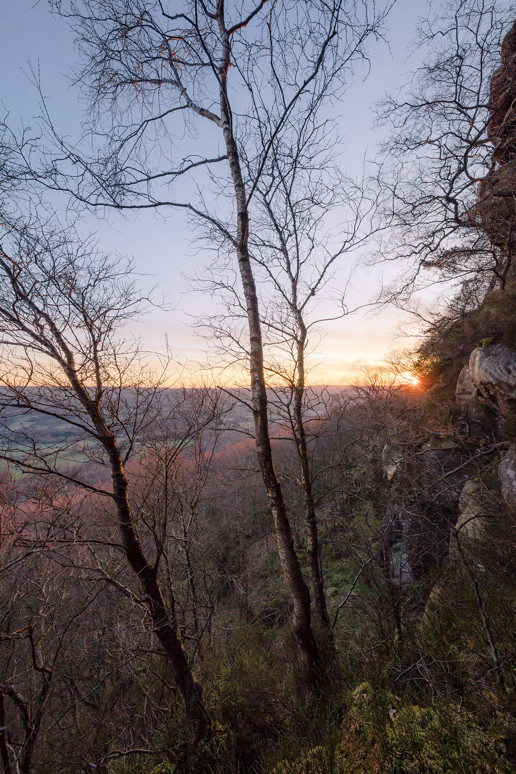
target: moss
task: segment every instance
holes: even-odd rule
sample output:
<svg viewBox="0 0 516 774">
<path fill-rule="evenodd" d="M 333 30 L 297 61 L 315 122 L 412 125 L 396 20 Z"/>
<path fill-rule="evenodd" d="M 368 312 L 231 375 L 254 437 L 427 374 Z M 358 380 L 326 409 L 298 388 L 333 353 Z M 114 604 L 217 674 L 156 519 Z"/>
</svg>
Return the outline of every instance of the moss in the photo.
<svg viewBox="0 0 516 774">
<path fill-rule="evenodd" d="M 471 352 L 478 346 L 487 347 L 494 343 L 502 343 L 512 348 L 516 348 L 516 280 L 503 289 L 488 293 L 480 306 L 461 315 L 459 319 L 445 315 L 436 321 L 427 332 L 424 342 L 417 351 L 413 368 L 425 386 L 435 386 L 441 398 L 454 393 L 456 381 L 461 368 L 468 362 Z"/>
<path fill-rule="evenodd" d="M 391 756 L 393 774 L 508 774 L 514 769 L 504 755 L 505 749 L 494 731 L 481 728 L 475 721 L 473 717 L 459 711 L 456 707 L 426 708 L 408 705 L 398 711 L 391 726 L 387 727 L 387 738 Z"/>
<path fill-rule="evenodd" d="M 388 720 L 388 714 L 389 706 L 393 700 L 391 696 L 384 691 L 375 689 L 368 683 L 362 683 L 352 693 L 352 705 L 348 716 L 343 723 L 342 737 L 336 752 L 337 767 L 338 774 L 355 774 L 359 772 L 370 772 L 370 774 L 382 774 L 385 770 L 387 759 L 387 752 L 383 730 Z"/>
<path fill-rule="evenodd" d="M 331 774 L 334 770 L 334 762 L 332 752 L 323 746 L 317 746 L 304 755 L 300 760 L 295 762 L 281 761 L 272 770 L 271 774 Z"/>
<path fill-rule="evenodd" d="M 333 748 L 326 744 L 320 744 L 294 758 L 280 760 L 272 769 L 268 769 L 268 774 L 509 774 L 513 771 L 509 748 L 515 731 L 507 717 L 500 713 L 483 725 L 474 714 L 466 712 L 458 704 L 444 703 L 434 706 L 422 706 L 406 703 L 387 691 L 374 687 L 369 683 L 362 683 L 351 694 L 351 704 L 342 724 L 339 737 Z"/>
</svg>

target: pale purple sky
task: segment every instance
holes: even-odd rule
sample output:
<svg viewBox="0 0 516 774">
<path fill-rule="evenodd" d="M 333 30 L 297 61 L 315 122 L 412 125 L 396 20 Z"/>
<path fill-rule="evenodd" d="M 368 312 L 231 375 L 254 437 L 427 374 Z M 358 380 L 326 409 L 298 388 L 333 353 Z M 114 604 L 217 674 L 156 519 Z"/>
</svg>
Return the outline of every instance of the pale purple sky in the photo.
<svg viewBox="0 0 516 774">
<path fill-rule="evenodd" d="M 195 371 L 196 364 L 209 362 L 210 344 L 192 330 L 192 316 L 206 309 L 206 298 L 189 292 L 183 274 L 191 275 L 207 263 L 207 256 L 190 246 L 185 222 L 179 213 L 171 213 L 165 221 L 150 214 L 121 219 L 117 214 L 110 216 L 109 221 L 87 217 L 87 228 L 97 232 L 102 249 L 133 256 L 137 272 L 147 275 L 142 281 L 148 285 L 157 284 L 175 311 L 156 310 L 134 325 L 134 332 L 142 337 L 146 348 L 162 351 L 166 335 L 175 358 L 190 371 Z M 62 133 L 78 137 L 81 115 L 86 105 L 80 103 L 77 89 L 69 85 L 67 78 L 77 58 L 72 36 L 63 20 L 52 16 L 45 0 L 4 0 L 2 10 L 2 45 L 0 49 L 0 101 L 9 113 L 11 123 L 31 124 L 38 113 L 38 95 L 28 76 L 30 66 L 39 72 L 43 89 L 54 121 Z M 386 25 L 390 50 L 382 43 L 371 46 L 371 73 L 365 83 L 357 79 L 336 115 L 343 141 L 340 151 L 343 164 L 350 173 L 359 174 L 364 155 L 373 156 L 382 127 L 373 127 L 372 105 L 389 91 L 395 91 L 402 84 L 405 74 L 415 66 L 414 59 L 407 58 L 418 18 L 427 14 L 428 0 L 397 0 Z M 325 325 L 319 334 L 320 344 L 312 358 L 314 382 L 348 383 L 353 371 L 363 365 L 380 363 L 391 349 L 411 346 L 412 340 L 399 335 L 400 313 L 394 309 L 378 315 L 360 313 Z M 353 277 L 349 302 L 350 307 L 365 304 L 375 296 L 383 269 L 361 268 Z M 345 283 L 350 267 L 349 260 L 342 262 L 336 273 L 334 283 L 337 289 Z"/>
</svg>

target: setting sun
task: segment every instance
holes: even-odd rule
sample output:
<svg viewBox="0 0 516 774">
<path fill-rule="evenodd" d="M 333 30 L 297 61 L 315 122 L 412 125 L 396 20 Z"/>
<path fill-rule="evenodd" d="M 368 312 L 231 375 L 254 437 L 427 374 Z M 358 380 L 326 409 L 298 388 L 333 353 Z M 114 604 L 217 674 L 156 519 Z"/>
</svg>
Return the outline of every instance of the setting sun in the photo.
<svg viewBox="0 0 516 774">
<path fill-rule="evenodd" d="M 415 386 L 419 386 L 420 382 L 419 378 L 413 374 L 407 371 L 399 374 L 399 379 L 401 383 L 408 385 Z"/>
</svg>

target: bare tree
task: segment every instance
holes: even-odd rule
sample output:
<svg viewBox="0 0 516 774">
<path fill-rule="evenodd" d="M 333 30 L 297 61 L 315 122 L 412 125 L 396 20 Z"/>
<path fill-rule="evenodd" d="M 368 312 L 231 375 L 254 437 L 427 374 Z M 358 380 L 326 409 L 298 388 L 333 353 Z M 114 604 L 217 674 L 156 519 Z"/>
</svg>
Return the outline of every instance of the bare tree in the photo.
<svg viewBox="0 0 516 774">
<path fill-rule="evenodd" d="M 56 4 L 56 9 L 71 20 L 85 63 L 79 77 L 99 118 L 91 132 L 99 151 L 95 159 L 86 159 L 53 133 L 59 146 L 59 159 L 51 153 L 39 168 L 27 148 L 20 145 L 23 161 L 44 185 L 71 192 L 78 200 L 93 207 L 183 209 L 211 228 L 236 259 L 248 324 L 247 351 L 257 455 L 275 523 L 279 555 L 293 602 L 293 625 L 310 681 L 317 682 L 321 673 L 321 661 L 311 626 L 310 595 L 294 547 L 287 505 L 274 465 L 269 428 L 260 304 L 250 249 L 249 235 L 255 231 L 254 208 L 265 168 L 277 140 L 287 146 L 291 131 L 302 114 L 315 113 L 332 99 L 340 98 L 356 63 L 364 62 L 367 39 L 378 35 L 389 3 L 380 6 L 359 0 L 333 0 L 328 4 L 315 0 L 301 4 L 261 2 L 228 7 L 225 2 L 185 2 L 182 7 L 152 0 L 91 0 Z M 200 194 L 190 200 L 175 199 L 170 187 L 177 181 L 185 182 L 194 177 Z M 175 152 L 175 140 L 184 126 L 197 128 L 197 142 L 185 139 L 179 152 Z M 210 188 L 216 205 L 209 204 L 201 189 Z M 199 142 L 207 149 L 199 155 Z"/>
<path fill-rule="evenodd" d="M 320 320 L 311 309 L 328 291 L 334 268 L 343 256 L 348 256 L 371 235 L 371 214 L 374 208 L 374 196 L 368 196 L 363 186 L 346 177 L 335 164 L 332 151 L 337 142 L 335 129 L 329 120 L 318 122 L 311 103 L 290 129 L 288 141 L 275 140 L 256 188 L 255 225 L 250 237 L 250 252 L 261 295 L 261 322 L 265 355 L 264 371 L 273 416 L 281 438 L 290 432 L 297 453 L 299 472 L 295 478 L 302 490 L 311 593 L 318 618 L 332 647 L 332 631 L 325 598 L 320 556 L 311 450 L 315 420 L 327 415 L 331 401 L 329 394 L 307 388 L 307 355 L 318 328 L 329 319 Z M 228 264 L 218 257 L 211 267 L 210 279 L 200 278 L 200 284 L 223 301 L 224 311 L 203 321 L 212 336 L 214 331 L 223 362 L 243 362 L 247 354 L 245 331 L 246 310 Z M 351 312 L 345 305 L 345 287 L 335 294 L 332 319 L 337 319 Z M 332 216 L 340 220 L 339 232 L 333 235 L 327 226 Z"/>
<path fill-rule="evenodd" d="M 34 770 L 37 749 L 55 721 L 49 707 L 59 673 L 80 628 L 82 615 L 98 594 L 98 589 L 89 588 L 85 595 L 78 594 L 70 610 L 69 597 L 65 590 L 66 584 L 58 564 L 47 560 L 45 569 L 33 558 L 2 579 L 4 592 L 1 599 L 2 631 L 0 637 L 3 667 L 1 679 L 2 701 L 4 705 L 4 734 L 9 743 L 6 747 L 4 766 L 8 772 L 11 761 L 22 774 L 31 774 Z M 62 696 L 61 712 L 66 713 L 67 701 Z M 11 703 L 6 710 L 6 700 Z"/>
<path fill-rule="evenodd" d="M 263 282 L 271 285 L 275 297 L 267 309 L 262 323 L 287 355 L 276 367 L 268 366 L 274 377 L 286 381 L 286 390 L 276 390 L 291 429 L 299 461 L 301 486 L 303 491 L 307 549 L 312 595 L 320 622 L 331 638 L 331 627 L 325 599 L 320 555 L 310 442 L 316 415 L 322 420 L 329 410 L 329 396 L 307 389 L 307 358 L 311 334 L 326 321 L 313 314 L 311 308 L 327 287 L 338 259 L 350 254 L 371 235 L 370 214 L 375 202 L 367 197 L 364 187 L 345 177 L 333 163 L 331 148 L 336 139 L 328 122 L 316 123 L 314 109 L 311 105 L 301 125 L 293 129 L 290 146 L 275 142 L 256 193 L 264 212 L 259 227 L 253 235 L 252 256 L 264 276 Z M 334 304 L 333 320 L 348 314 L 345 289 L 340 291 Z M 338 235 L 328 233 L 327 220 L 334 213 L 339 215 L 340 227 Z"/>
<path fill-rule="evenodd" d="M 39 235 L 18 223 L 5 226 L 0 256 L 2 287 L 0 294 L 0 319 L 3 355 L 0 398 L 4 429 L 0 458 L 34 474 L 58 477 L 112 502 L 117 515 L 120 543 L 128 564 L 139 581 L 153 629 L 185 701 L 188 714 L 197 722 L 199 733 L 206 733 L 209 724 L 199 683 L 189 663 L 179 629 L 173 586 L 169 586 L 166 602 L 159 578 L 161 554 L 149 557 L 143 545 L 134 508 L 130 500 L 126 464 L 134 452 L 138 436 L 158 418 L 157 404 L 160 392 L 160 379 L 146 381 L 142 360 L 132 342 L 121 339 L 117 330 L 140 306 L 127 266 L 124 270 L 119 261 L 96 255 L 89 244 L 72 244 L 70 233 L 40 231 Z M 65 436 L 57 449 L 46 449 L 31 432 L 23 417 L 34 413 L 63 422 Z M 92 474 L 92 468 L 65 464 L 79 452 L 89 455 L 96 467 L 110 472 L 111 484 Z"/>
<path fill-rule="evenodd" d="M 502 285 L 509 269 L 510 257 L 500 244 L 495 245 L 477 207 L 492 198 L 492 186 L 484 181 L 494 168 L 492 141 L 497 142 L 492 125 L 492 76 L 499 66 L 501 41 L 514 20 L 514 7 L 503 0 L 461 0 L 457 3 L 446 2 L 421 24 L 415 44 L 419 49 L 422 62 L 398 96 L 387 98 L 380 109 L 380 118 L 391 126 L 392 132 L 382 151 L 385 161 L 379 177 L 385 196 L 385 215 L 393 230 L 391 244 L 382 246 L 382 253 L 392 259 L 405 262 L 406 270 L 396 293 L 405 302 L 413 289 L 434 282 L 463 281 L 480 286 L 481 290 Z"/>
<path fill-rule="evenodd" d="M 167 589 L 172 589 L 183 579 L 184 599 L 179 606 L 184 637 L 193 641 L 192 651 L 200 653 L 203 633 L 210 624 L 212 611 L 210 603 L 202 593 L 204 581 L 201 561 L 199 557 L 209 478 L 222 425 L 232 405 L 222 400 L 219 392 L 213 389 L 198 387 L 194 389 L 176 389 L 173 401 L 162 401 L 153 423 L 139 439 L 140 449 L 134 470 L 129 470 L 133 488 L 133 503 L 147 540 L 151 541 L 153 554 L 162 560 Z"/>
<path fill-rule="evenodd" d="M 153 647 L 154 636 L 145 625 L 145 603 L 137 597 L 138 589 L 113 540 L 113 514 L 106 511 L 104 499 L 68 486 L 57 477 L 42 477 L 18 472 L 10 491 L 17 493 L 2 504 L 3 539 L 0 548 L 0 650 L 3 721 L 3 763 L 6 770 L 59 772 L 90 768 L 108 771 L 108 761 L 123 751 L 126 757 L 137 754 L 158 755 L 162 745 L 151 742 L 156 726 L 171 717 L 170 690 L 161 689 L 159 676 L 171 673 L 161 650 Z M 133 591 L 131 600 L 123 595 L 97 571 L 92 551 L 99 562 L 110 560 L 111 573 L 118 567 L 117 581 Z M 141 697 L 137 705 L 130 699 L 136 694 Z"/>
</svg>

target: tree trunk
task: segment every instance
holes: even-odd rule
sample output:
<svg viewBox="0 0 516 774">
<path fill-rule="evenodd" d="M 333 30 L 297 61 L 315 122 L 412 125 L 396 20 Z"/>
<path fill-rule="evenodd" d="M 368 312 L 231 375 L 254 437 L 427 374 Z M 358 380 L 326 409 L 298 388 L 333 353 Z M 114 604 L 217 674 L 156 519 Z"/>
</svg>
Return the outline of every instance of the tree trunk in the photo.
<svg viewBox="0 0 516 774">
<path fill-rule="evenodd" d="M 224 52 L 219 72 L 222 130 L 233 183 L 237 215 L 237 227 L 235 245 L 239 269 L 246 305 L 250 342 L 250 361 L 251 395 L 253 409 L 257 455 L 274 521 L 279 556 L 283 573 L 293 600 L 293 629 L 299 645 L 308 680 L 313 686 L 321 680 L 321 661 L 311 625 L 310 593 L 303 576 L 295 548 L 290 524 L 281 486 L 274 467 L 268 423 L 268 404 L 263 364 L 263 347 L 257 294 L 248 246 L 249 222 L 246 193 L 242 175 L 238 147 L 232 131 L 232 115 L 227 92 L 227 74 L 230 63 L 230 41 L 224 22 L 224 3 L 219 1 L 218 10 L 219 29 Z"/>
<path fill-rule="evenodd" d="M 333 653 L 334 647 L 333 631 L 329 618 L 324 591 L 324 584 L 320 564 L 317 520 L 315 506 L 303 414 L 303 400 L 305 387 L 304 356 L 306 341 L 306 327 L 299 315 L 298 323 L 299 335 L 297 341 L 297 369 L 298 373 L 294 393 L 294 432 L 296 445 L 300 461 L 301 475 L 305 504 L 306 540 L 312 594 L 319 621 L 328 638 L 328 643 Z"/>
<path fill-rule="evenodd" d="M 44 346 L 48 353 L 60 366 L 76 396 L 86 411 L 95 429 L 95 437 L 105 450 L 108 456 L 113 488 L 112 496 L 115 504 L 121 538 L 129 565 L 138 578 L 144 592 L 154 632 L 167 658 L 176 682 L 185 702 L 187 713 L 197 723 L 197 736 L 206 736 L 210 734 L 210 724 L 203 700 L 201 687 L 190 666 L 183 644 L 177 621 L 173 588 L 171 588 L 169 608 L 167 608 L 159 581 L 157 566 L 152 565 L 143 551 L 129 501 L 127 480 L 124 469 L 123 458 L 114 435 L 105 420 L 100 405 L 102 392 L 97 348 L 93 347 L 93 360 L 96 372 L 96 391 L 93 398 L 89 389 L 78 375 L 74 355 L 65 338 L 49 312 L 43 307 L 38 307 L 19 282 L 18 277 L 8 265 L 3 267 L 10 280 L 17 297 L 23 299 L 45 323 L 48 332 L 35 337 L 39 347 Z M 31 735 L 27 755 L 29 768 L 33 744 Z M 36 734 L 40 728 L 35 725 Z"/>
<path fill-rule="evenodd" d="M 5 695 L 2 687 L 0 685 L 0 753 L 4 774 L 13 774 L 13 771 L 10 760 L 8 744 L 8 735 L 6 723 L 5 700 Z"/>
<path fill-rule="evenodd" d="M 43 669 L 43 686 L 38 697 L 38 705 L 33 717 L 30 717 L 29 722 L 26 727 L 26 735 L 21 762 L 20 774 L 31 774 L 33 768 L 32 763 L 34 754 L 34 750 L 39 737 L 45 704 L 50 691 L 52 676 L 50 670 Z"/>
<path fill-rule="evenodd" d="M 70 353 L 65 370 L 72 386 L 95 426 L 100 442 L 108 455 L 113 485 L 113 498 L 116 508 L 122 541 L 129 565 L 138 578 L 146 597 L 147 605 L 153 625 L 153 630 L 170 664 L 175 681 L 183 697 L 188 715 L 197 723 L 197 736 L 207 736 L 210 732 L 210 725 L 202 694 L 202 689 L 191 668 L 183 644 L 176 617 L 174 591 L 171 587 L 169 608 L 167 608 L 155 567 L 151 565 L 142 548 L 134 521 L 128 494 L 128 484 L 124 469 L 123 460 L 115 438 L 105 422 L 97 402 L 91 399 L 88 392 L 79 380 L 76 373 L 73 358 Z"/>
<path fill-rule="evenodd" d="M 128 485 L 119 451 L 114 439 L 107 436 L 102 440 L 110 458 L 115 503 L 119 520 L 120 532 L 128 561 L 132 569 L 137 576 L 146 595 L 147 603 L 156 636 L 167 656 L 176 682 L 185 702 L 186 710 L 190 717 L 196 721 L 199 735 L 206 735 L 209 728 L 209 722 L 202 695 L 202 689 L 191 668 L 183 644 L 177 622 L 173 589 L 170 594 L 169 610 L 166 605 L 155 567 L 150 564 L 142 548 L 133 519 L 128 497 Z"/>
</svg>

